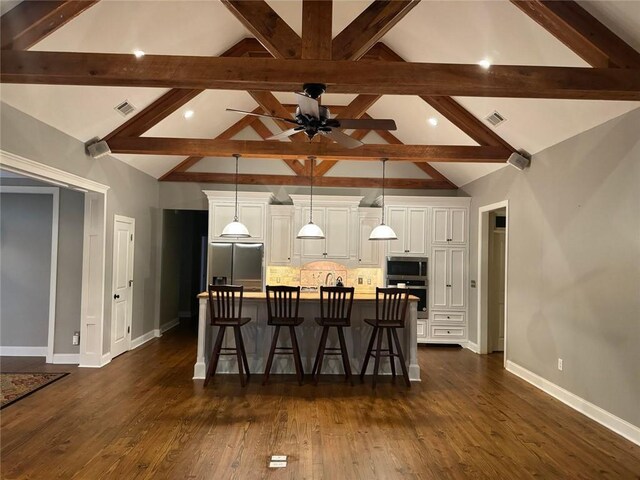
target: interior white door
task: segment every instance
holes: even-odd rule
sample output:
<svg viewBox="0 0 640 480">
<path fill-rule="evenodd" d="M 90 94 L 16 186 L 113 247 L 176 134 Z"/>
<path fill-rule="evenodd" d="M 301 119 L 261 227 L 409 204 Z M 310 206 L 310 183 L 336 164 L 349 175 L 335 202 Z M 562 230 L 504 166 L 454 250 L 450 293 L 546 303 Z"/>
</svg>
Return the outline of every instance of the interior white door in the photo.
<svg viewBox="0 0 640 480">
<path fill-rule="evenodd" d="M 129 350 L 131 343 L 131 324 L 133 292 L 133 262 L 135 219 L 115 215 L 114 221 L 113 268 L 113 281 L 111 327 L 111 354 L 112 358 Z"/>
<path fill-rule="evenodd" d="M 488 277 L 488 302 L 489 352 L 504 351 L 504 341 L 505 321 L 504 317 L 505 297 L 505 230 L 496 228 L 491 232 L 489 244 Z"/>
</svg>

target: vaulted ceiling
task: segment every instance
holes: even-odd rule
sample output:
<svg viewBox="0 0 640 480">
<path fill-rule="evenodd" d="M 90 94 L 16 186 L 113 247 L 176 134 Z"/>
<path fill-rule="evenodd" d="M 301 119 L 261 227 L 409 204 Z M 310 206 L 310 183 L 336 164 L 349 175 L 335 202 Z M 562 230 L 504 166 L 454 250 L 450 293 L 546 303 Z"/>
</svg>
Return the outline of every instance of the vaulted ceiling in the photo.
<svg viewBox="0 0 640 480">
<path fill-rule="evenodd" d="M 316 180 L 319 185 L 346 187 L 378 187 L 381 158 L 388 158 L 388 185 L 397 188 L 454 188 L 503 167 L 509 153 L 518 150 L 532 154 L 640 106 L 640 2 L 392 1 L 143 1 L 104 0 L 83 2 L 2 2 L 1 100 L 85 142 L 96 137 L 106 139 L 116 157 L 163 181 L 233 182 L 231 154 L 243 155 L 241 182 L 271 185 L 308 185 L 309 155 L 317 156 Z M 301 133 L 284 142 L 263 140 L 285 127 L 279 122 L 225 112 L 226 107 L 290 117 L 301 84 L 312 81 L 329 85 L 321 101 L 341 118 L 394 118 L 399 128 L 396 132 L 346 131 L 366 143 L 352 151 L 325 141 L 307 142 Z M 127 99 L 137 110 L 125 118 L 113 108 Z M 484 118 L 496 110 L 508 120 L 494 128 Z M 487 70 L 476 64 L 483 58 L 493 63 Z M 138 48 L 147 54 L 138 60 L 131 53 Z M 68 56 L 54 52 L 82 52 Z"/>
</svg>

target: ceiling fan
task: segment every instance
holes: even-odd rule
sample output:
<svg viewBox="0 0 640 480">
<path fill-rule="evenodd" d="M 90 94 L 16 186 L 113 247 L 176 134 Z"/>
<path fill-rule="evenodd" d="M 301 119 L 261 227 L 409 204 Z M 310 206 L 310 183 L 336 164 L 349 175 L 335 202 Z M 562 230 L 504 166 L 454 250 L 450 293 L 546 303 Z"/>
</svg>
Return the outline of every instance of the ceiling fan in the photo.
<svg viewBox="0 0 640 480">
<path fill-rule="evenodd" d="M 281 140 L 301 132 L 305 133 L 309 140 L 313 139 L 318 133 L 347 148 L 356 148 L 364 143 L 344 133 L 338 129 L 392 130 L 396 130 L 395 121 L 390 119 L 353 119 L 331 118 L 329 108 L 320 105 L 317 99 L 325 92 L 326 88 L 325 84 L 318 84 L 310 83 L 303 86 L 304 93 L 296 93 L 298 102 L 294 119 L 261 114 L 228 108 L 225 110 L 244 114 L 280 120 L 295 125 L 290 129 L 268 138 L 267 140 Z"/>
</svg>

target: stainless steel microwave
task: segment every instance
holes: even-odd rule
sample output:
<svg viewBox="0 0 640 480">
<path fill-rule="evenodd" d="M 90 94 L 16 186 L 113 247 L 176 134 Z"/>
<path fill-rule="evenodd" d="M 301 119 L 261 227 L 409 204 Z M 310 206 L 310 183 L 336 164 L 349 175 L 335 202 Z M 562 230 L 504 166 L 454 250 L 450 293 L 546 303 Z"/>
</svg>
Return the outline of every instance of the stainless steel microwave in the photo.
<svg viewBox="0 0 640 480">
<path fill-rule="evenodd" d="M 386 274 L 388 279 L 403 280 L 413 280 L 426 279 L 428 276 L 428 257 L 392 257 L 387 257 Z"/>
</svg>

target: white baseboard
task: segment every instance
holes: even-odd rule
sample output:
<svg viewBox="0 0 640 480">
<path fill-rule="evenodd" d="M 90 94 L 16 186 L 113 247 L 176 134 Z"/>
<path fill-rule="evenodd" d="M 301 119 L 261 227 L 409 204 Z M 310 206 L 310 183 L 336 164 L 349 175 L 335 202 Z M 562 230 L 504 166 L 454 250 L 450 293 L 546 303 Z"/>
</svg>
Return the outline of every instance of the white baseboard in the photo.
<svg viewBox="0 0 640 480">
<path fill-rule="evenodd" d="M 79 354 L 55 354 L 54 352 L 52 364 L 79 364 L 79 360 L 80 356 Z"/>
<path fill-rule="evenodd" d="M 179 317 L 178 317 L 160 326 L 160 332 L 161 334 L 179 325 L 180 319 Z"/>
<path fill-rule="evenodd" d="M 109 363 L 110 363 L 111 359 L 112 359 L 111 354 L 110 352 L 107 353 L 102 355 L 100 365 L 100 367 L 102 367 Z"/>
<path fill-rule="evenodd" d="M 0 356 L 18 356 L 47 357 L 47 346 L 0 346 Z"/>
<path fill-rule="evenodd" d="M 132 350 L 146 343 L 151 340 L 160 336 L 160 332 L 158 329 L 154 329 L 132 340 L 131 345 Z"/>
<path fill-rule="evenodd" d="M 511 361 L 507 360 L 506 365 L 507 370 L 579 412 L 634 443 L 640 446 L 640 428 L 614 415 L 559 386 L 528 370 Z"/>
<path fill-rule="evenodd" d="M 462 344 L 463 347 L 468 349 L 477 354 L 479 353 L 479 348 L 478 344 L 475 343 L 470 341 L 465 342 L 467 343 Z"/>
</svg>

